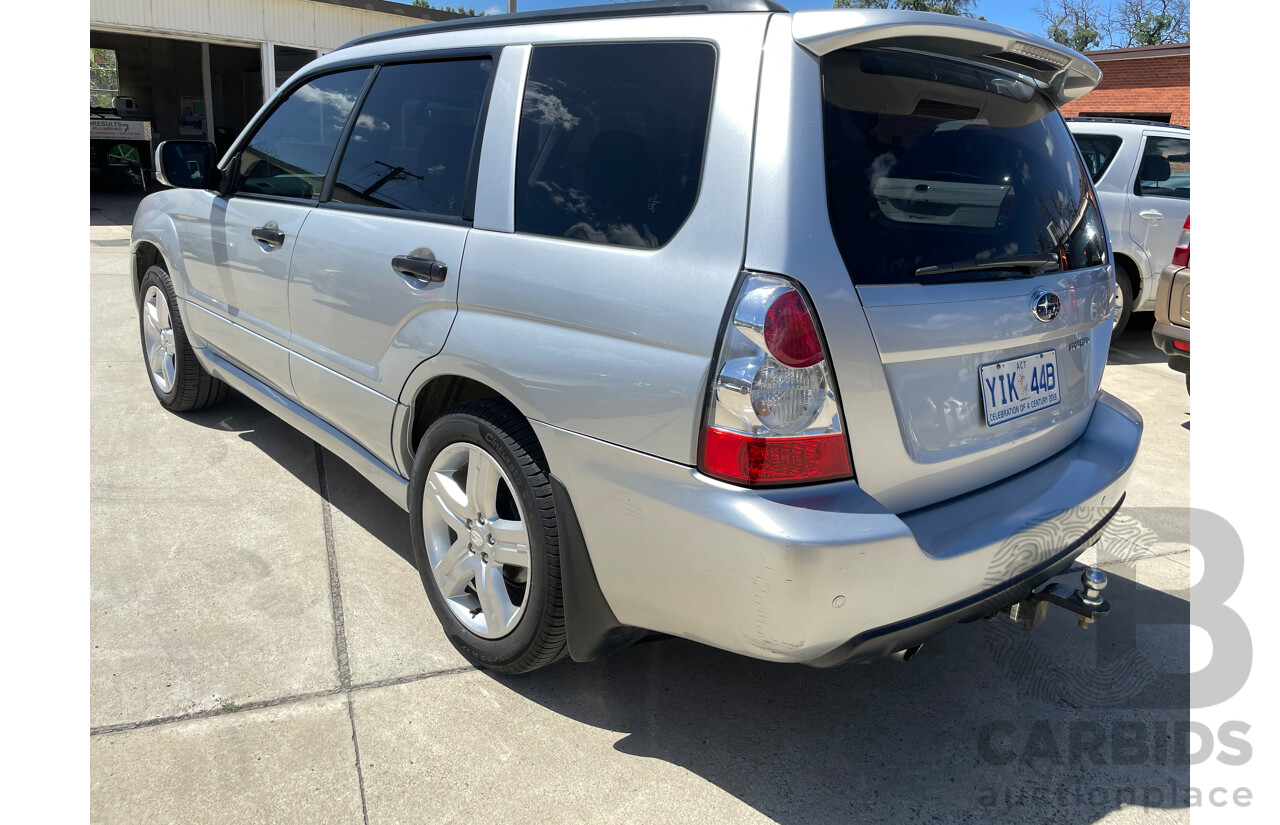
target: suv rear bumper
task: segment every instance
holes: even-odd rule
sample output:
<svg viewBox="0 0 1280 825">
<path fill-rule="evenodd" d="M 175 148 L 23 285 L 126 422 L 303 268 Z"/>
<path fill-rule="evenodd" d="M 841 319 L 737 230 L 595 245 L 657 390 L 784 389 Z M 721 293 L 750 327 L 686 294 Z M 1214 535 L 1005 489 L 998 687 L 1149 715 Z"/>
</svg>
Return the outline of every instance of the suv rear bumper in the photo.
<svg viewBox="0 0 1280 825">
<path fill-rule="evenodd" d="M 1027 470 L 976 491 L 905 514 L 892 514 L 851 481 L 778 490 L 748 490 L 709 479 L 691 468 L 534 422 L 551 467 L 568 488 L 600 592 L 619 624 L 676 635 L 761 659 L 823 666 L 878 657 L 912 645 L 957 621 L 991 614 L 1065 568 L 1096 539 L 1121 500 L 1141 436 L 1141 417 L 1126 405 L 1103 392 L 1082 435 L 1072 445 Z"/>
</svg>

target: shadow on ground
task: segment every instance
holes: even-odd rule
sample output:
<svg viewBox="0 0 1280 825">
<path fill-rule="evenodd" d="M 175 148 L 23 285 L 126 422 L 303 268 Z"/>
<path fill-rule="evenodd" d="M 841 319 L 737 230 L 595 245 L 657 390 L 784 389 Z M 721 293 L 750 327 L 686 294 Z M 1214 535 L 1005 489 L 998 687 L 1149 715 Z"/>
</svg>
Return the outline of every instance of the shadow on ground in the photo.
<svg viewBox="0 0 1280 825">
<path fill-rule="evenodd" d="M 1154 324 L 1154 313 L 1146 312 L 1133 314 L 1124 332 L 1112 342 L 1108 360 L 1108 364 L 1167 364 L 1168 356 L 1157 348 L 1152 339 L 1152 331 Z"/>
<path fill-rule="evenodd" d="M 1129 804 L 1166 810 L 1184 808 L 1189 769 L 1174 754 L 1187 752 L 1179 734 L 1188 721 L 1189 604 L 1182 599 L 1113 575 L 1109 595 L 1114 613 L 1094 628 L 1083 632 L 1061 611 L 1030 635 L 1005 620 L 956 626 L 935 639 L 910 664 L 887 662 L 825 670 L 760 662 L 674 638 L 647 642 L 592 663 L 563 662 L 536 674 L 518 678 L 489 675 L 496 683 L 571 720 L 622 734 L 615 747 L 622 754 L 671 762 L 705 779 L 778 822 L 917 820 L 1003 822 L 1050 821 L 1092 822 Z M 195 424 L 233 431 L 272 457 L 302 482 L 321 492 L 314 452 L 297 447 L 307 439 L 253 403 L 234 393 L 224 406 L 186 417 Z M 407 515 L 369 484 L 363 484 L 331 503 L 411 565 Z M 325 452 L 326 474 L 355 473 Z"/>
</svg>

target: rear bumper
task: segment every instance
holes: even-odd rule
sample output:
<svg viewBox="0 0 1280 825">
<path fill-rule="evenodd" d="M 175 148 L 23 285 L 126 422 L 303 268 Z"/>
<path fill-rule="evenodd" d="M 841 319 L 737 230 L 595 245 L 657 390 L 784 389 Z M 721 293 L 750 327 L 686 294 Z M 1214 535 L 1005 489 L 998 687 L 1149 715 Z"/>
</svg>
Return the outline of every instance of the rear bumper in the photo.
<svg viewBox="0 0 1280 825">
<path fill-rule="evenodd" d="M 679 636 L 761 659 L 822 665 L 875 658 L 914 644 L 957 621 L 990 613 L 1025 596 L 1031 588 L 1068 566 L 1096 537 L 1121 500 L 1141 436 L 1141 417 L 1124 403 L 1102 393 L 1082 436 L 1059 453 L 1020 473 L 971 493 L 905 514 L 892 514 L 851 481 L 767 492 L 746 490 L 701 476 L 695 470 L 541 424 L 534 424 L 551 466 L 570 491 L 600 593 L 620 623 Z"/>
<path fill-rule="evenodd" d="M 1153 328 L 1152 336 L 1154 345 L 1162 352 L 1169 356 L 1169 366 L 1176 371 L 1190 374 L 1190 336 L 1189 329 L 1166 323 L 1157 322 Z"/>
</svg>

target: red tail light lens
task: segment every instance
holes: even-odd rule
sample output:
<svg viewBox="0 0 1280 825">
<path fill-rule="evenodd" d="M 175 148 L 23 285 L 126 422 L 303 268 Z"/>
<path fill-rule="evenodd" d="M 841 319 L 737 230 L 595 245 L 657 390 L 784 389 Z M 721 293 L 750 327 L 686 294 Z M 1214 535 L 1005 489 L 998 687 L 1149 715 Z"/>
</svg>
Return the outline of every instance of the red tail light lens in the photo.
<svg viewBox="0 0 1280 825">
<path fill-rule="evenodd" d="M 818 333 L 804 300 L 797 291 L 789 291 L 780 296 L 769 308 L 764 319 L 763 334 L 768 351 L 781 363 L 791 368 L 807 368 L 823 361 L 823 352 Z"/>
<path fill-rule="evenodd" d="M 1182 267 L 1189 266 L 1189 246 L 1190 224 L 1190 216 L 1188 215 L 1173 254 L 1172 261 L 1174 265 Z"/>
<path fill-rule="evenodd" d="M 733 482 L 752 485 L 789 484 L 848 477 L 852 472 L 844 436 L 840 433 L 793 437 L 761 438 L 712 427 L 705 431 L 703 471 L 709 475 Z"/>
<path fill-rule="evenodd" d="M 796 282 L 782 276 L 748 273 L 741 283 L 720 337 L 719 352 L 713 367 L 709 402 L 702 431 L 698 467 L 706 475 L 745 486 L 777 486 L 852 478 L 853 468 L 831 367 L 822 340 L 819 318 Z"/>
</svg>

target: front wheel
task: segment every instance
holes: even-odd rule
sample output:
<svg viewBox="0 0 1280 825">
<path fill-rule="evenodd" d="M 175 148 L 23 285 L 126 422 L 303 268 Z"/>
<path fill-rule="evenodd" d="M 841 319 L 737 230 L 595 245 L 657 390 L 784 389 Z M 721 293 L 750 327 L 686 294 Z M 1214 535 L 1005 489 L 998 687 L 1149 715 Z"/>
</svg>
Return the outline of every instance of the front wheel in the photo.
<svg viewBox="0 0 1280 825">
<path fill-rule="evenodd" d="M 410 517 L 416 564 L 434 610 L 452 644 L 474 664 L 508 674 L 529 672 L 555 662 L 565 654 L 565 625 L 561 589 L 558 533 L 546 461 L 527 421 L 510 407 L 493 401 L 471 401 L 456 406 L 429 427 L 416 452 L 410 488 Z"/>
<path fill-rule="evenodd" d="M 199 362 L 187 337 L 170 276 L 163 266 L 158 264 L 150 267 L 143 276 L 139 290 L 141 297 L 139 319 L 144 358 L 153 390 L 162 407 L 175 412 L 186 412 L 205 408 L 221 402 L 227 396 L 228 388 L 223 382 L 210 375 Z"/>
</svg>

